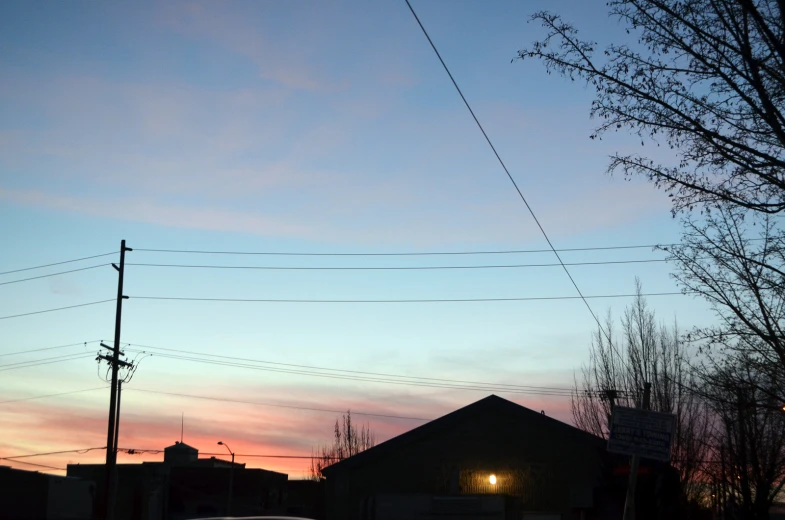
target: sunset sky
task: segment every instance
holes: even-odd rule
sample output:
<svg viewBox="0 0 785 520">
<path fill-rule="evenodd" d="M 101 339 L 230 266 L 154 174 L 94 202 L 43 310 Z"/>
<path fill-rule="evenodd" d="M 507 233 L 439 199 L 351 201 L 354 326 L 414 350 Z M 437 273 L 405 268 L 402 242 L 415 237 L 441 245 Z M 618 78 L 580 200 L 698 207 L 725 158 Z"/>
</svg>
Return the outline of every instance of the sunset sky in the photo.
<svg viewBox="0 0 785 520">
<path fill-rule="evenodd" d="M 132 247 L 127 263 L 296 267 L 398 267 L 554 264 L 554 253 L 423 256 L 322 256 L 175 254 L 140 249 L 317 253 L 455 252 L 548 249 L 544 239 L 471 118 L 405 4 L 400 2 L 190 2 L 186 3 L 4 2 L 0 6 L 0 316 L 0 457 L 105 446 L 109 391 L 93 355 L 113 338 L 115 308 L 112 302 L 19 317 L 10 316 L 115 298 L 117 254 L 35 270 L 7 272 L 117 251 L 122 238 Z M 379 442 L 493 393 L 569 422 L 569 398 L 518 392 L 508 384 L 568 388 L 586 357 L 595 322 L 581 300 L 413 303 L 283 303 L 152 300 L 143 297 L 351 300 L 512 298 L 577 296 L 561 267 L 429 270 L 275 270 L 179 268 L 127 265 L 121 342 L 129 358 L 140 355 L 139 369 L 122 394 L 120 448 L 159 450 L 179 439 L 183 413 L 185 442 L 207 453 L 221 453 L 220 439 L 239 454 L 310 455 L 312 447 L 329 442 L 337 410 L 404 417 L 355 416 L 372 427 Z M 556 248 L 582 248 L 670 243 L 678 240 L 678 223 L 670 216 L 667 196 L 643 182 L 605 175 L 608 154 L 632 150 L 664 158 L 667 152 L 623 134 L 592 142 L 588 88 L 547 74 L 540 63 L 513 61 L 517 51 L 543 35 L 540 27 L 526 21 L 539 8 L 559 12 L 601 43 L 627 36 L 605 13 L 605 1 L 415 1 L 411 2 Z M 677 292 L 665 262 L 571 266 L 570 270 L 585 295 L 631 294 L 638 275 L 646 293 Z M 649 298 L 660 319 L 686 328 L 713 320 L 703 302 L 679 295 Z M 665 255 L 645 248 L 562 253 L 567 263 L 660 259 Z M 490 383 L 481 390 L 390 383 L 391 378 L 347 371 Z M 308 459 L 242 458 L 238 461 L 303 477 Z M 103 451 L 23 459 L 53 467 L 103 461 Z M 589 299 L 597 316 L 620 315 L 629 298 Z M 161 454 L 121 455 L 120 462 L 161 461 Z M 10 284 L 15 280 L 104 264 L 98 268 Z M 245 366 L 217 365 L 196 360 L 231 361 Z M 54 362 L 27 367 L 13 364 L 36 360 Z M 0 461 L 18 468 L 45 469 Z"/>
</svg>

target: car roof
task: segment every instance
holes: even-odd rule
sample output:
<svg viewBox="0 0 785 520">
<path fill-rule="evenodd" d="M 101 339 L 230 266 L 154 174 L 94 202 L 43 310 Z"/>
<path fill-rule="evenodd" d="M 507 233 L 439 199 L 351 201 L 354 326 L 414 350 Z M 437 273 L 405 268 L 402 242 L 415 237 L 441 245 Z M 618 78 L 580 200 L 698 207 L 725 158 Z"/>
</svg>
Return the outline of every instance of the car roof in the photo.
<svg viewBox="0 0 785 520">
<path fill-rule="evenodd" d="M 281 516 L 254 516 L 250 517 L 216 517 L 193 519 L 196 520 L 314 520 L 307 518 L 303 517 Z"/>
</svg>

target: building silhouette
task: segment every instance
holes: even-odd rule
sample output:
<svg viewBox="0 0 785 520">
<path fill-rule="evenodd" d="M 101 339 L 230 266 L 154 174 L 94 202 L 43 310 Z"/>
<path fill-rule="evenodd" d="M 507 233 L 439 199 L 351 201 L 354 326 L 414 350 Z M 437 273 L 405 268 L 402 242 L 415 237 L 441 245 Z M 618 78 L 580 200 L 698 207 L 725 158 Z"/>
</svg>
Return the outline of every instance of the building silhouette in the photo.
<svg viewBox="0 0 785 520">
<path fill-rule="evenodd" d="M 117 464 L 115 520 L 183 520 L 204 517 L 225 515 L 229 496 L 230 471 L 232 488 L 232 516 L 249 516 L 285 513 L 286 474 L 260 469 L 248 469 L 245 465 L 213 457 L 199 458 L 197 449 L 182 442 L 176 442 L 164 450 L 164 462 L 143 462 L 139 464 Z M 104 482 L 105 464 L 68 464 L 67 475 L 95 482 Z"/>
<path fill-rule="evenodd" d="M 17 469 L 6 466 L 0 466 L 0 517 L 4 520 L 91 520 L 96 487 L 93 483 L 76 478 L 53 475 Z"/>
<path fill-rule="evenodd" d="M 628 473 L 628 458 L 607 453 L 605 440 L 562 422 L 499 397 L 492 395 L 330 466 L 324 469 L 327 520 L 391 520 L 399 518 L 414 520 L 438 517 L 469 519 L 493 519 L 584 520 L 621 518 Z M 653 515 L 670 509 L 679 481 L 666 465 L 643 465 L 638 484 L 638 520 L 670 517 Z"/>
</svg>

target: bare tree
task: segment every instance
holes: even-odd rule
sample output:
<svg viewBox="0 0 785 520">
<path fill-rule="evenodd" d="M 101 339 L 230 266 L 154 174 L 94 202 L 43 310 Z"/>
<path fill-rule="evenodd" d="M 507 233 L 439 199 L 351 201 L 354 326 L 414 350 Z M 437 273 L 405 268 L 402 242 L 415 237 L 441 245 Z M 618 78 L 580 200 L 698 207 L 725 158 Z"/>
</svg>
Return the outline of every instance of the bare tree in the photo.
<svg viewBox="0 0 785 520">
<path fill-rule="evenodd" d="M 773 388 L 779 385 L 766 374 L 758 373 L 755 362 L 748 362 L 742 357 L 735 358 L 717 370 L 713 382 L 704 389 L 709 395 L 715 417 L 707 442 L 711 449 L 707 471 L 713 483 L 713 501 L 722 518 L 733 519 L 737 518 L 765 520 L 769 518 L 769 510 L 785 484 L 785 417 L 778 401 L 771 397 Z M 740 385 L 738 381 L 740 377 L 744 380 L 755 384 Z"/>
<path fill-rule="evenodd" d="M 690 332 L 689 339 L 701 346 L 704 355 L 701 364 L 695 366 L 707 383 L 719 376 L 721 384 L 727 384 L 730 377 L 735 377 L 736 385 L 743 386 L 756 383 L 746 379 L 747 371 L 728 372 L 725 368 L 728 361 L 747 366 L 757 374 L 766 375 L 766 380 L 780 383 L 766 389 L 770 397 L 785 402 L 785 234 L 777 225 L 778 218 L 767 214 L 753 213 L 726 205 L 713 207 L 699 222 L 688 216 L 683 220 L 684 230 L 681 244 L 662 248 L 669 252 L 676 268 L 673 276 L 683 291 L 700 295 L 709 302 L 718 319 L 718 325 L 696 329 Z"/>
<path fill-rule="evenodd" d="M 785 114 L 785 4 L 779 0 L 609 0 L 610 15 L 619 19 L 636 41 L 610 45 L 598 54 L 596 42 L 581 40 L 575 27 L 554 14 L 540 11 L 532 17 L 546 28 L 548 36 L 518 53 L 519 59 L 541 59 L 549 72 L 555 72 L 574 80 L 583 80 L 597 92 L 590 113 L 602 121 L 590 137 L 599 138 L 608 131 L 630 131 L 642 138 L 664 143 L 678 155 L 672 164 L 664 164 L 637 154 L 611 156 L 609 172 L 620 171 L 627 175 L 642 175 L 670 193 L 675 211 L 724 200 L 740 207 L 773 214 L 785 210 Z"/>
<path fill-rule="evenodd" d="M 693 397 L 696 408 L 710 404 L 711 435 L 696 438 L 710 451 L 703 474 L 713 474 L 726 514 L 765 519 L 764 507 L 782 487 L 778 465 L 785 394 L 785 239 L 778 216 L 785 208 L 785 4 L 779 0 L 609 0 L 609 12 L 626 26 L 632 41 L 609 45 L 600 53 L 595 42 L 579 39 L 577 29 L 556 15 L 542 11 L 532 17 L 547 29 L 546 37 L 518 53 L 519 59 L 541 59 L 548 71 L 583 81 L 596 92 L 590 114 L 601 121 L 590 138 L 601 138 L 607 131 L 626 131 L 651 142 L 668 145 L 676 159 L 665 163 L 637 154 L 613 154 L 607 171 L 645 177 L 671 195 L 673 214 L 699 208 L 702 213 L 685 212 L 683 244 L 666 248 L 676 266 L 675 278 L 685 292 L 699 295 L 710 303 L 718 318 L 718 325 L 692 330 L 686 339 L 702 349 L 691 368 L 663 378 Z M 633 392 L 642 370 L 621 362 L 630 356 L 616 352 L 598 335 L 589 367 L 584 372 L 584 385 L 618 381 L 628 383 L 624 391 Z M 602 428 L 602 415 L 587 406 L 577 408 L 575 421 L 587 428 Z M 637 363 L 647 365 L 645 349 L 636 354 Z M 662 397 L 666 404 L 674 391 L 665 386 Z M 607 413 L 608 402 L 592 405 Z"/>
<path fill-rule="evenodd" d="M 351 411 L 335 420 L 333 441 L 331 445 L 321 446 L 316 449 L 311 457 L 310 480 L 323 480 L 323 469 L 330 465 L 359 453 L 375 445 L 375 436 L 367 423 L 359 426 L 352 422 Z"/>
<path fill-rule="evenodd" d="M 589 362 L 582 369 L 582 381 L 576 384 L 571 403 L 574 420 L 578 427 L 599 436 L 608 437 L 608 421 L 614 405 L 633 406 L 641 400 L 644 381 L 652 384 L 651 404 L 652 410 L 675 414 L 677 419 L 673 445 L 672 462 L 680 474 L 685 501 L 697 502 L 706 498 L 707 489 L 702 468 L 707 449 L 704 439 L 710 424 L 705 404 L 696 393 L 688 391 L 692 382 L 686 350 L 676 323 L 669 327 L 659 322 L 643 296 L 640 281 L 636 280 L 637 298 L 626 308 L 621 320 L 621 333 L 615 336 L 613 319 L 609 315 L 603 330 L 598 330 L 592 339 Z"/>
</svg>

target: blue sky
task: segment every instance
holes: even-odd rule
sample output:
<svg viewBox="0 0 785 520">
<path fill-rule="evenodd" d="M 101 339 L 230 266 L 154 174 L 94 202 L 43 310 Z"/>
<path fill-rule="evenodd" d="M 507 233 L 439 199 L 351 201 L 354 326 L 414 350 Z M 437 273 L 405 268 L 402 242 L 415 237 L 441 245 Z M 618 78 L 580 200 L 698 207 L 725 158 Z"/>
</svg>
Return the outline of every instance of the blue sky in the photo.
<svg viewBox="0 0 785 520">
<path fill-rule="evenodd" d="M 0 217 L 3 223 L 0 272 L 118 250 L 121 238 L 132 248 L 312 252 L 372 252 L 542 249 L 548 246 L 473 122 L 403 2 L 272 2 L 216 3 L 5 3 L 0 8 Z M 430 271 L 286 271 L 192 270 L 128 266 L 122 342 L 296 364 L 499 383 L 568 386 L 586 356 L 594 321 L 580 300 L 441 304 L 289 304 L 150 301 L 140 296 L 308 299 L 389 299 L 575 296 L 575 291 L 561 268 Z M 412 3 L 523 192 L 558 248 L 670 243 L 679 238 L 665 195 L 642 181 L 609 177 L 604 173 L 609 153 L 641 149 L 638 140 L 622 134 L 591 141 L 590 90 L 546 73 L 540 64 L 513 61 L 517 51 L 543 34 L 527 17 L 543 7 L 561 13 L 602 43 L 626 35 L 605 13 L 604 2 L 505 2 L 431 1 Z M 336 380 L 214 366 L 154 357 L 144 359 L 130 387 L 260 401 L 432 417 L 483 397 L 484 393 Z M 257 452 L 310 453 L 310 446 L 328 440 L 334 415 L 224 404 L 128 391 L 125 398 L 121 442 L 159 448 L 177 438 L 182 411 L 197 445 L 218 437 Z M 107 391 L 0 405 L 1 455 L 103 442 Z M 112 303 L 0 321 L 0 354 L 113 337 L 114 308 Z M 185 255 L 133 251 L 127 262 L 278 266 L 405 266 L 554 263 L 553 254 L 446 257 L 296 257 Z M 114 270 L 106 267 L 0 287 L 0 316 L 113 298 L 117 290 Z M 5 371 L 0 379 L 0 401 L 100 386 L 92 358 Z M 646 292 L 675 291 L 665 263 L 571 267 L 584 294 L 631 294 L 638 275 Z M 686 296 L 650 298 L 659 317 L 688 327 L 712 321 L 705 305 Z M 661 254 L 643 249 L 564 253 L 567 262 L 662 258 Z M 569 420 L 565 398 L 501 394 Z M 106 257 L 54 268 L 0 276 L 5 281 L 117 260 Z M 0 364 L 97 349 L 94 345 L 0 359 Z M 620 314 L 628 300 L 590 300 L 596 314 Z M 411 423 L 371 420 L 381 439 L 405 430 Z M 650 143 L 641 152 L 667 157 Z"/>
</svg>

